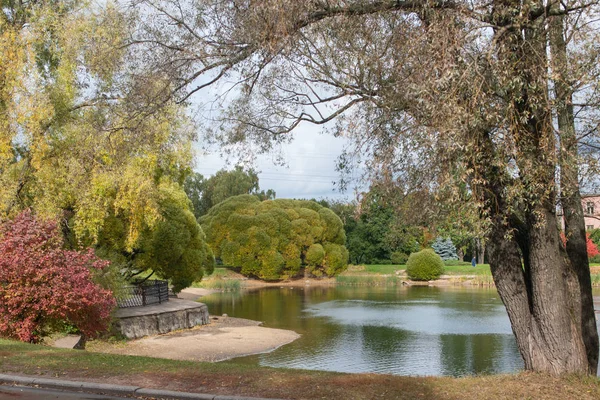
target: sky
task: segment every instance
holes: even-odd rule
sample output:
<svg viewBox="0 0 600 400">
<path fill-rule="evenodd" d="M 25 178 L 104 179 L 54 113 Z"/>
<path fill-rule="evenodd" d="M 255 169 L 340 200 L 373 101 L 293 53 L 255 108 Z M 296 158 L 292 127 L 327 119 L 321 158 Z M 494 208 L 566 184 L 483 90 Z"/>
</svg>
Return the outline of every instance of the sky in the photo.
<svg viewBox="0 0 600 400">
<path fill-rule="evenodd" d="M 293 139 L 291 143 L 283 145 L 281 152 L 287 165 L 281 166 L 275 165 L 276 154 L 270 154 L 258 156 L 254 166 L 258 173 L 261 190 L 274 189 L 278 198 L 292 198 L 350 200 L 354 197 L 352 187 L 345 194 L 337 191 L 333 182 L 337 182 L 340 178 L 339 174 L 335 169 L 336 162 L 346 143 L 344 138 L 337 138 L 330 134 L 320 132 L 320 127 L 306 124 L 299 127 L 292 133 Z M 222 168 L 232 169 L 235 165 L 235 160 L 227 161 L 219 155 L 218 149 L 214 149 L 209 155 L 202 154 L 199 142 L 198 147 L 195 171 L 205 176 L 212 175 Z"/>
</svg>

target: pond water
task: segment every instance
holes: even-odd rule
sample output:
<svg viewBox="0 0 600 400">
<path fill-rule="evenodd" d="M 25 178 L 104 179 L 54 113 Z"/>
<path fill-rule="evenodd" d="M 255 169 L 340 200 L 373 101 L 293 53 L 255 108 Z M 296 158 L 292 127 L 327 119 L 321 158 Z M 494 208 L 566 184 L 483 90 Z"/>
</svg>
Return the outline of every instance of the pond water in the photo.
<svg viewBox="0 0 600 400">
<path fill-rule="evenodd" d="M 270 353 L 240 358 L 234 361 L 267 366 L 349 372 L 370 372 L 406 375 L 447 375 L 458 376 L 472 374 L 512 372 L 521 369 L 523 365 L 514 340 L 507 315 L 495 289 L 419 287 L 321 287 L 287 288 L 264 288 L 236 293 L 224 293 L 203 297 L 202 301 L 208 305 L 211 314 L 220 315 L 226 312 L 230 316 L 264 321 L 264 326 L 292 330 L 302 334 L 301 338 Z"/>
</svg>

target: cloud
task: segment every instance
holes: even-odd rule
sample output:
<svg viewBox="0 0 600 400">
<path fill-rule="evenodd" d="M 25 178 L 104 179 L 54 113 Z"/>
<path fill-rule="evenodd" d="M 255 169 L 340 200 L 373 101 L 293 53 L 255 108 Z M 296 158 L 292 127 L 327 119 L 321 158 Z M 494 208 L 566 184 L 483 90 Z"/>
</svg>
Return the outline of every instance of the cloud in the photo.
<svg viewBox="0 0 600 400">
<path fill-rule="evenodd" d="M 324 198 L 347 199 L 352 196 L 334 191 L 335 187 L 334 183 L 340 179 L 339 173 L 335 169 L 336 161 L 347 143 L 345 139 L 335 137 L 329 134 L 320 133 L 319 129 L 313 125 L 301 125 L 293 134 L 293 141 L 281 147 L 280 156 L 285 162 L 286 166 L 278 166 L 275 162 L 278 154 L 258 155 L 253 167 L 259 171 L 259 176 L 261 189 L 272 189 L 276 191 L 278 198 Z M 206 176 L 212 175 L 222 168 L 232 168 L 238 160 L 232 159 L 227 161 L 216 152 L 207 155 L 199 154 L 196 160 L 196 171 Z"/>
</svg>

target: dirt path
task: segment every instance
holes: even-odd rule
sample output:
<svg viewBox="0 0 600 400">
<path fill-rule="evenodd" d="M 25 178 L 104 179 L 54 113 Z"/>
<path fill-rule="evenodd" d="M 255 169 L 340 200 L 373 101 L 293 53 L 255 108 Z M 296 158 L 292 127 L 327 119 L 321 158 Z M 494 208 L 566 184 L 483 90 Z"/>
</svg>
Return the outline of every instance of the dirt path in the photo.
<svg viewBox="0 0 600 400">
<path fill-rule="evenodd" d="M 93 342 L 88 343 L 87 349 L 94 352 L 145 356 L 179 360 L 202 361 L 214 362 L 247 355 L 268 352 L 297 339 L 301 336 L 294 331 L 261 327 L 260 322 L 238 318 L 226 317 L 212 317 L 209 325 L 200 326 L 187 330 L 178 331 L 121 343 Z"/>
</svg>

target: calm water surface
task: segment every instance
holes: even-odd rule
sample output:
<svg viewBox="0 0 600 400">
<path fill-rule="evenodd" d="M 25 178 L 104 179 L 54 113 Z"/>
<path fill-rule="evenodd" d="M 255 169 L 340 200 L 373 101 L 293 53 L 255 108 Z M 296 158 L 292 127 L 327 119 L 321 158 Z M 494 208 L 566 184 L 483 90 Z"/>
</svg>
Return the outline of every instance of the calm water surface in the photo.
<svg viewBox="0 0 600 400">
<path fill-rule="evenodd" d="M 237 293 L 224 293 L 203 297 L 202 301 L 208 305 L 211 314 L 220 315 L 226 312 L 230 316 L 264 321 L 264 326 L 292 330 L 302 334 L 301 338 L 270 353 L 240 358 L 234 361 L 266 366 L 349 372 L 369 372 L 405 375 L 459 375 L 513 372 L 523 367 L 512 333 L 506 312 L 495 289 L 416 287 L 383 288 L 375 287 L 308 287 L 304 288 L 265 288 Z"/>
</svg>

